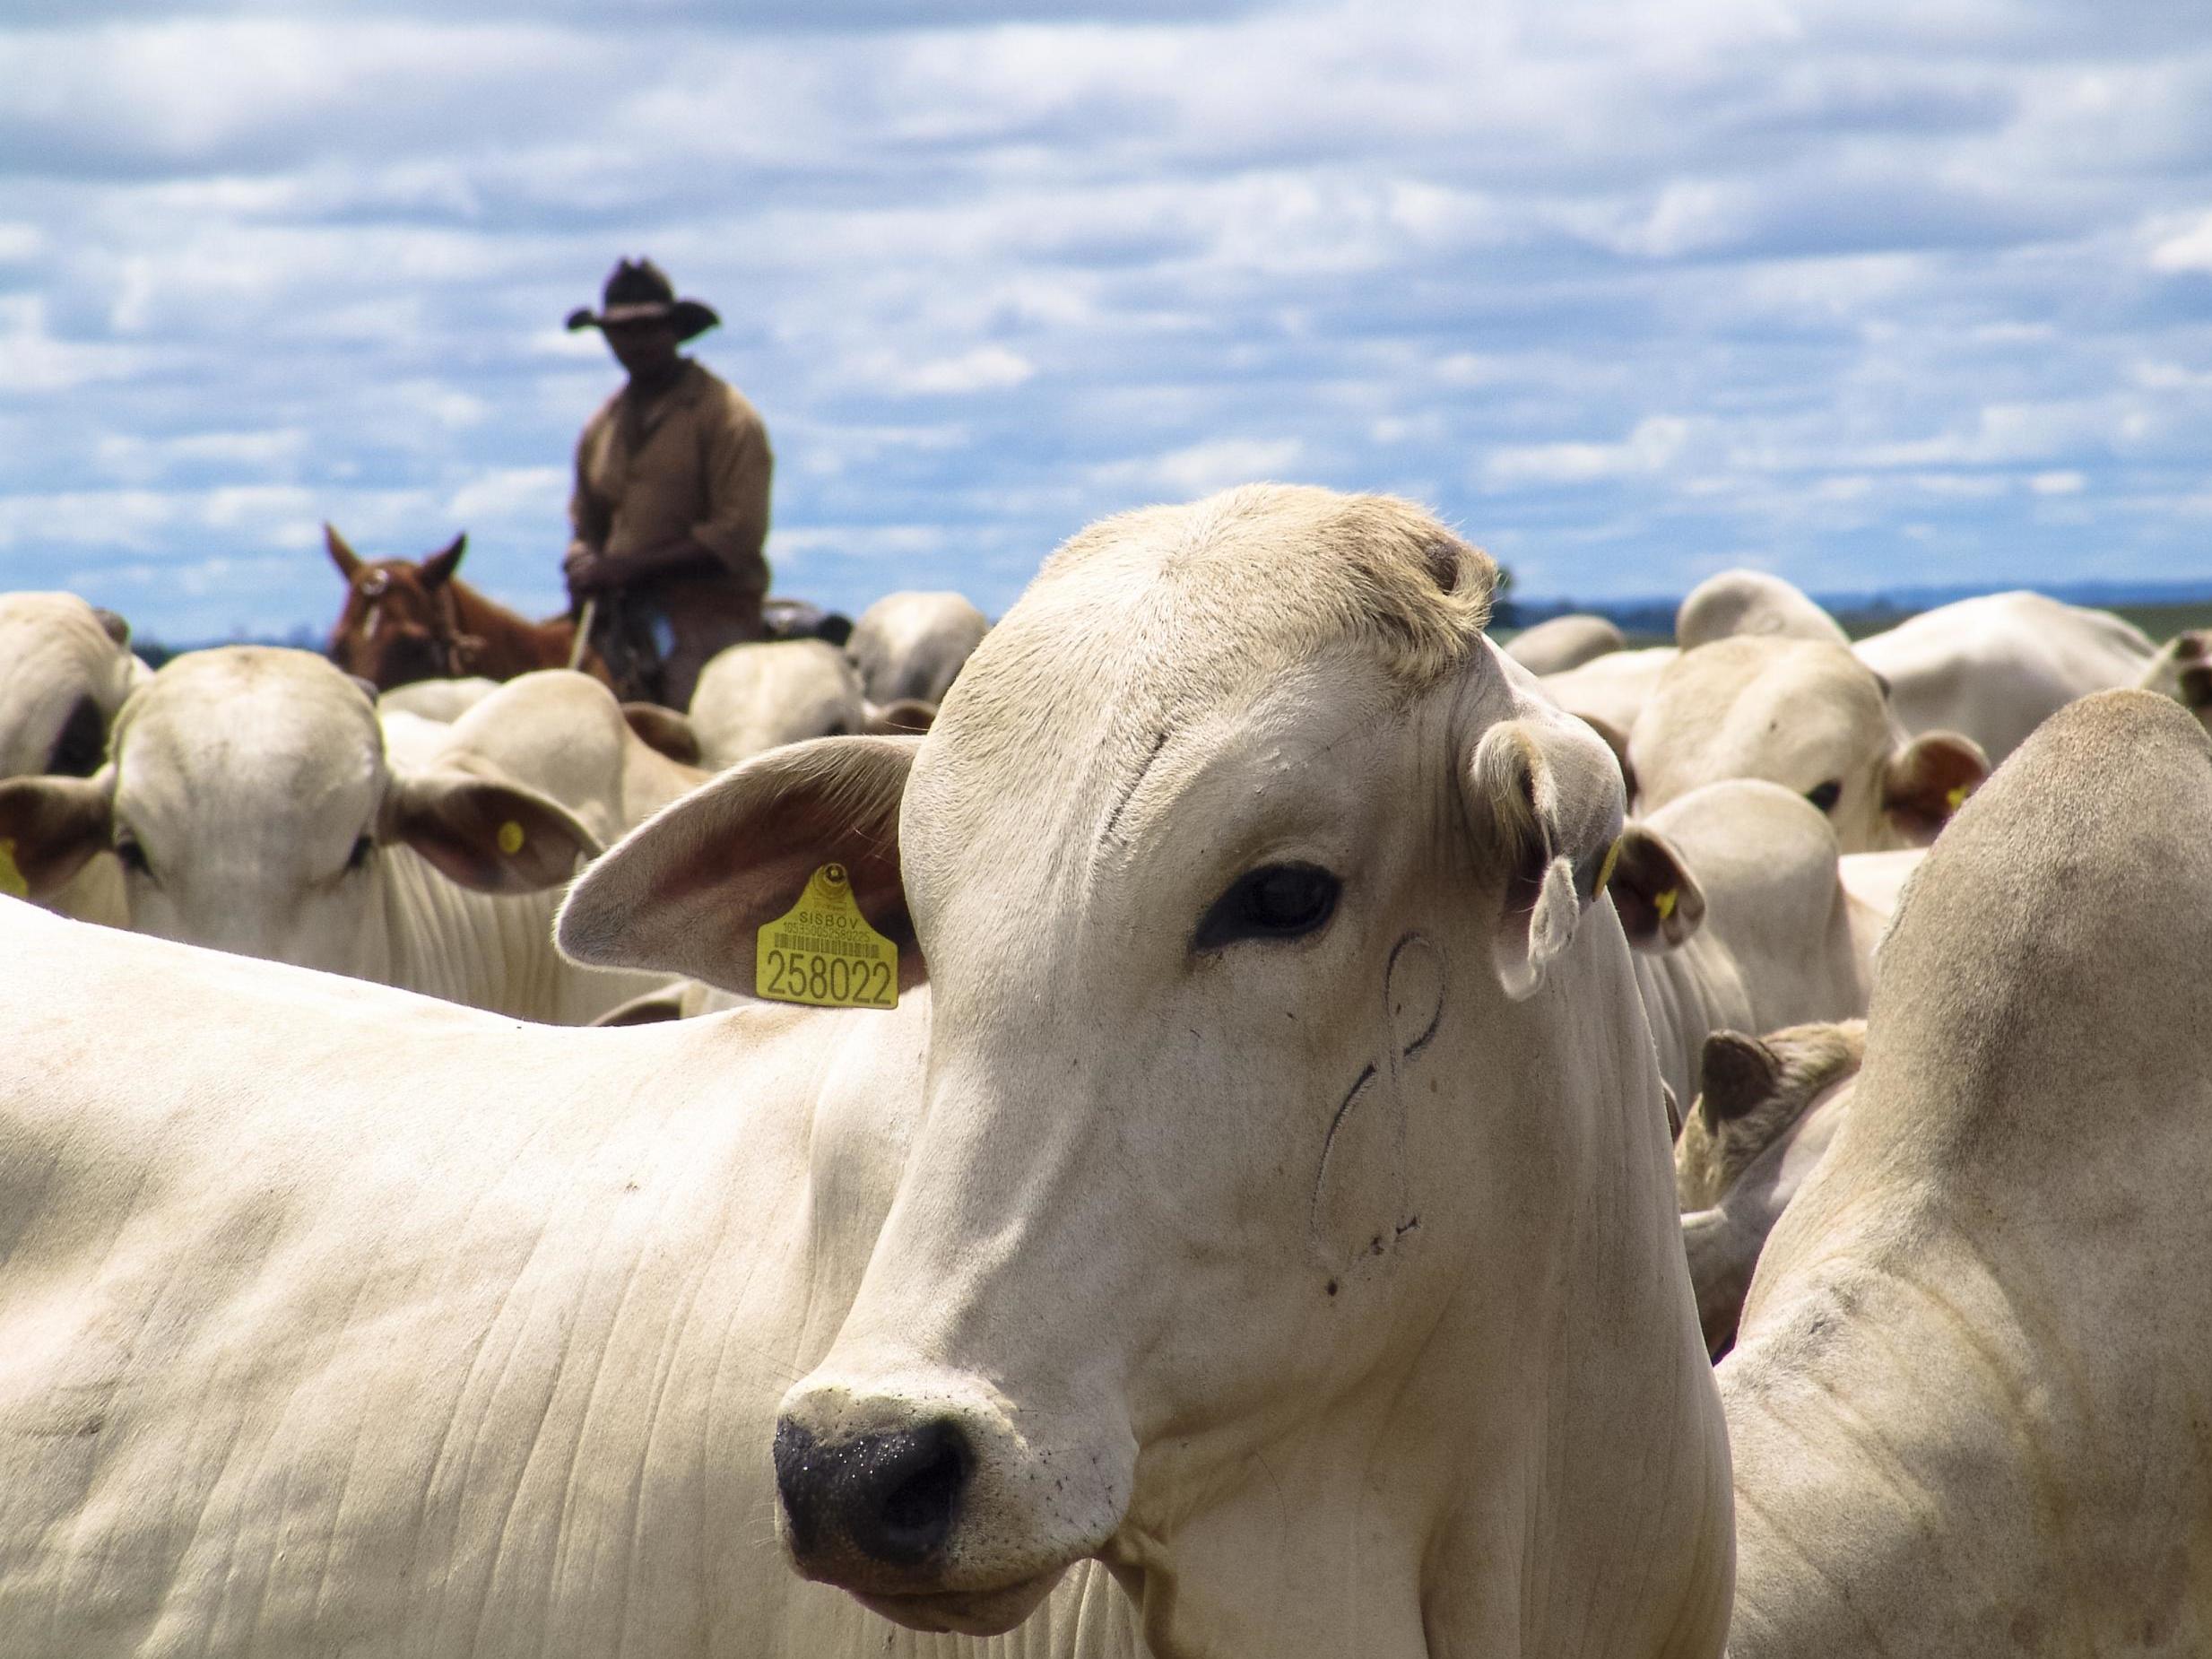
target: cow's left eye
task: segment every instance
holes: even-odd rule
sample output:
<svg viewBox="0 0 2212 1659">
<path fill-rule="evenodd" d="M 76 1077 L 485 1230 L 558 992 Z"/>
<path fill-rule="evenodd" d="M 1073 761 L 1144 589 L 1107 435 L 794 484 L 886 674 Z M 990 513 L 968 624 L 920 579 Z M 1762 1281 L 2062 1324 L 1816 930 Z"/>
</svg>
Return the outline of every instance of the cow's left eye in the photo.
<svg viewBox="0 0 2212 1659">
<path fill-rule="evenodd" d="M 1193 942 L 1193 950 L 1213 950 L 1244 940 L 1288 940 L 1315 932 L 1331 919 L 1341 884 L 1330 872 L 1306 863 L 1262 865 L 1242 875 L 1218 899 L 1201 923 Z"/>
<path fill-rule="evenodd" d="M 374 842 L 370 836 L 365 834 L 358 838 L 350 852 L 346 865 L 348 872 L 358 871 L 364 867 L 374 850 Z"/>
</svg>

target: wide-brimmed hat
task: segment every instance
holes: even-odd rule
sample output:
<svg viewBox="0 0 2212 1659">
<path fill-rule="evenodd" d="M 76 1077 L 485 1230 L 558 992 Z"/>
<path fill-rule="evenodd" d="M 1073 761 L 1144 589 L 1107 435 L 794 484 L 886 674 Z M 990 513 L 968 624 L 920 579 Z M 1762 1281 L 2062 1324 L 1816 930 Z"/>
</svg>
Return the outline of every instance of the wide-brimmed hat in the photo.
<svg viewBox="0 0 2212 1659">
<path fill-rule="evenodd" d="M 709 307 L 696 299 L 678 299 L 668 277 L 649 260 L 620 260 L 607 279 L 603 291 L 603 309 L 595 313 L 586 307 L 575 309 L 566 319 L 569 330 L 638 321 L 665 319 L 673 324 L 679 341 L 688 340 L 719 324 L 719 316 Z"/>
</svg>

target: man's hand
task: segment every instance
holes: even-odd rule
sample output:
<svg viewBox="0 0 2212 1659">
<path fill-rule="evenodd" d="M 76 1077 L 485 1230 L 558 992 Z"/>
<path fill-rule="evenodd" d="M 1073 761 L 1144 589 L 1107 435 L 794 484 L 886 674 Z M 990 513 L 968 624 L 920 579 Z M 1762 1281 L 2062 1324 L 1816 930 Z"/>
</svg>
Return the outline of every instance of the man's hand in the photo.
<svg viewBox="0 0 2212 1659">
<path fill-rule="evenodd" d="M 602 550 L 584 545 L 578 545 L 572 548 L 564 560 L 563 569 L 568 587 L 572 598 L 578 600 L 615 585 L 610 559 Z"/>
</svg>

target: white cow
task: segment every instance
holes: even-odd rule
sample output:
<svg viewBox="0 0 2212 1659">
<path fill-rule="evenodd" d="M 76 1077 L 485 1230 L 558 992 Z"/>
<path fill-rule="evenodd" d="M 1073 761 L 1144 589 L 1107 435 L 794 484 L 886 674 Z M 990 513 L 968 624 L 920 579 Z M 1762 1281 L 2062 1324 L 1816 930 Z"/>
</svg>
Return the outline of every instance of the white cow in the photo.
<svg viewBox="0 0 2212 1659">
<path fill-rule="evenodd" d="M 977 650 L 929 737 L 892 768 L 866 747 L 835 750 L 785 810 L 826 826 L 857 812 L 870 825 L 834 844 L 869 903 L 913 918 L 934 984 L 924 1107 L 856 1299 L 827 1359 L 788 1396 L 776 1442 L 786 1535 L 802 1568 L 915 1628 L 1005 1629 L 1074 1561 L 1100 1556 L 1140 1599 L 1158 1654 L 1715 1653 L 1725 1624 L 1730 1553 L 1723 1447 L 1679 1238 L 1660 1088 L 1624 938 L 1595 890 L 1623 810 L 1612 755 L 1479 634 L 1492 567 L 1426 515 L 1392 501 L 1269 486 L 1106 521 L 1063 548 Z M 719 784 L 647 827 L 595 866 L 564 910 L 562 941 L 593 960 L 671 967 L 743 987 L 753 971 L 750 931 L 686 920 L 709 897 L 748 923 L 788 902 L 789 884 L 716 873 L 705 837 L 667 830 Z"/>
<path fill-rule="evenodd" d="M 1775 637 L 1823 641 L 1847 647 L 1849 637 L 1825 610 L 1787 580 L 1757 569 L 1733 569 L 1707 578 L 1693 588 L 1677 608 L 1676 642 L 1684 651 L 1731 636 Z"/>
<path fill-rule="evenodd" d="M 832 1336 L 885 1209 L 921 1090 L 927 990 L 887 1014 L 756 1006 L 714 1020 L 614 1033 L 531 1025 L 347 979 L 66 923 L 0 899 L 0 1090 L 9 1131 L 0 1183 L 0 1648 L 12 1659 L 131 1659 L 182 1649 L 218 1659 L 335 1653 L 376 1659 L 1142 1659 L 1132 1606 L 1100 1570 L 1079 1569 L 1022 1632 L 989 1645 L 915 1637 L 790 1574 L 774 1546 L 768 1441 L 776 1399 Z"/>
<path fill-rule="evenodd" d="M 497 690 L 501 682 L 480 676 L 435 678 L 414 681 L 383 691 L 376 696 L 379 715 L 387 716 L 396 712 L 448 725 Z"/>
<path fill-rule="evenodd" d="M 1604 738 L 1622 765 L 1632 801 L 1635 795 L 1635 780 L 1627 772 L 1627 741 L 1635 721 L 1665 673 L 1681 653 L 1672 646 L 1609 653 L 1567 672 L 1542 675 L 1544 691 L 1562 708 L 1582 718 Z"/>
<path fill-rule="evenodd" d="M 1978 742 L 1992 764 L 2002 760 L 2045 718 L 2060 707 L 2095 691 L 2142 684 L 2156 649 L 2143 632 L 2111 612 L 2069 606 L 2038 593 L 2018 591 L 1972 598 L 1931 610 L 1852 647 L 1858 657 L 1887 680 L 1892 707 L 1907 733 L 1960 732 Z"/>
<path fill-rule="evenodd" d="M 1756 1031 L 1864 1013 L 1869 974 L 1863 927 L 1841 878 L 1835 836 L 1823 814 L 1801 798 L 1771 783 L 1737 778 L 1696 790 L 1627 827 L 1609 890 L 1636 954 L 1633 961 L 1663 1078 L 1685 1109 L 1697 1093 L 1699 1057 L 1711 1033 L 1723 1029 Z"/>
<path fill-rule="evenodd" d="M 85 777 L 99 768 L 105 753 L 108 728 L 131 691 L 152 672 L 129 651 L 129 625 L 120 617 L 65 592 L 0 594 L 0 778 L 45 773 Z M 112 857 L 102 854 L 44 901 L 64 914 L 115 925 L 123 920 L 121 871 Z M 23 887 L 11 856 L 0 850 L 0 895 Z"/>
<path fill-rule="evenodd" d="M 1704 1047 L 1697 1094 L 1675 1151 L 1683 1238 L 1707 1346 L 1717 1359 L 1735 1341 L 1743 1303 L 1766 1238 L 1826 1150 L 1848 1109 L 1864 1047 L 1864 1021 L 1803 1024 L 1756 1037 L 1731 1029 L 1713 1032 Z"/>
<path fill-rule="evenodd" d="M 868 607 L 854 626 L 845 650 L 859 673 L 866 698 L 880 706 L 912 701 L 940 704 L 962 666 L 989 630 L 989 621 L 974 604 L 958 593 L 906 591 L 885 595 Z"/>
<path fill-rule="evenodd" d="M 2144 689 L 2174 699 L 2190 710 L 2200 725 L 2212 733 L 2212 630 L 2190 630 L 2176 635 L 2160 647 L 2137 683 Z"/>
<path fill-rule="evenodd" d="M 811 638 L 742 645 L 727 648 L 712 658 L 702 672 L 689 710 L 706 766 L 719 769 L 776 746 L 818 737 L 861 734 L 866 729 L 867 715 L 860 675 L 837 647 Z"/>
<path fill-rule="evenodd" d="M 1505 646 L 1505 652 L 1532 673 L 1542 675 L 1571 671 L 1594 659 L 1623 649 L 1626 642 L 1618 627 L 1610 619 L 1596 614 L 1576 613 L 1552 618 L 1517 632 Z"/>
<path fill-rule="evenodd" d="M 1908 890 L 1886 949 L 1855 1093 L 1826 1153 L 1768 1237 L 1722 1379 L 1733 1446 L 1740 1563 L 1730 1651 L 1739 1659 L 1886 1654 L 1904 1659 L 1997 1659 L 2024 1653 L 2193 1655 L 2212 1647 L 2212 1446 L 2203 1404 L 2212 1394 L 2212 1033 L 2204 980 L 2212 933 L 2212 743 L 2173 703 L 2128 690 L 2095 696 L 2052 716 L 1936 843 Z"/>
<path fill-rule="evenodd" d="M 1986 761 L 1972 741 L 1952 733 L 1928 733 L 1908 739 L 1891 713 L 1876 675 L 1840 646 L 1818 641 L 1739 635 L 1686 652 L 1668 666 L 1629 734 L 1627 752 L 1644 810 L 1652 810 L 1695 788 L 1727 777 L 1764 777 L 1801 795 L 1827 814 L 1844 852 L 1864 852 L 1925 843 L 1986 774 Z"/>
<path fill-rule="evenodd" d="M 555 891 L 602 843 L 591 828 L 546 794 L 459 760 L 415 769 L 388 763 L 375 709 L 360 687 L 316 655 L 257 647 L 226 647 L 178 657 L 130 699 L 114 728 L 109 761 L 88 779 L 43 776 L 0 783 L 0 825 L 34 897 L 55 890 L 94 854 L 112 847 L 123 865 L 126 923 L 137 931 L 400 986 L 525 1018 L 584 1021 L 651 982 L 584 972 L 559 959 L 549 936 Z M 586 797 L 574 775 L 597 765 L 600 794 L 620 793 L 620 717 L 602 691 L 612 730 L 569 732 L 540 768 L 568 775 L 565 793 Z M 452 729 L 476 755 L 497 754 L 497 741 L 471 743 L 469 723 L 497 710 L 495 697 Z M 515 749 L 507 756 L 528 772 L 528 756 Z"/>
</svg>

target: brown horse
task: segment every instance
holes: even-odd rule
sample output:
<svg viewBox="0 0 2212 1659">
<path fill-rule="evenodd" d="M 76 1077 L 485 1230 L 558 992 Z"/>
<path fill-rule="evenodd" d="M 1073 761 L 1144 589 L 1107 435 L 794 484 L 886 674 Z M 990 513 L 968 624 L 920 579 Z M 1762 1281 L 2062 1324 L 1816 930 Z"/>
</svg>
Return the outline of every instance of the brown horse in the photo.
<svg viewBox="0 0 2212 1659">
<path fill-rule="evenodd" d="M 534 623 L 460 581 L 454 574 L 465 549 L 465 534 L 417 563 L 403 560 L 363 560 L 332 525 L 324 525 L 330 557 L 349 585 L 346 601 L 326 651 L 339 668 L 366 679 L 382 690 L 423 679 L 474 675 L 502 681 L 533 670 L 568 667 L 575 641 L 575 623 L 566 616 Z M 612 685 L 608 669 L 595 650 L 587 650 L 578 667 Z"/>
</svg>

